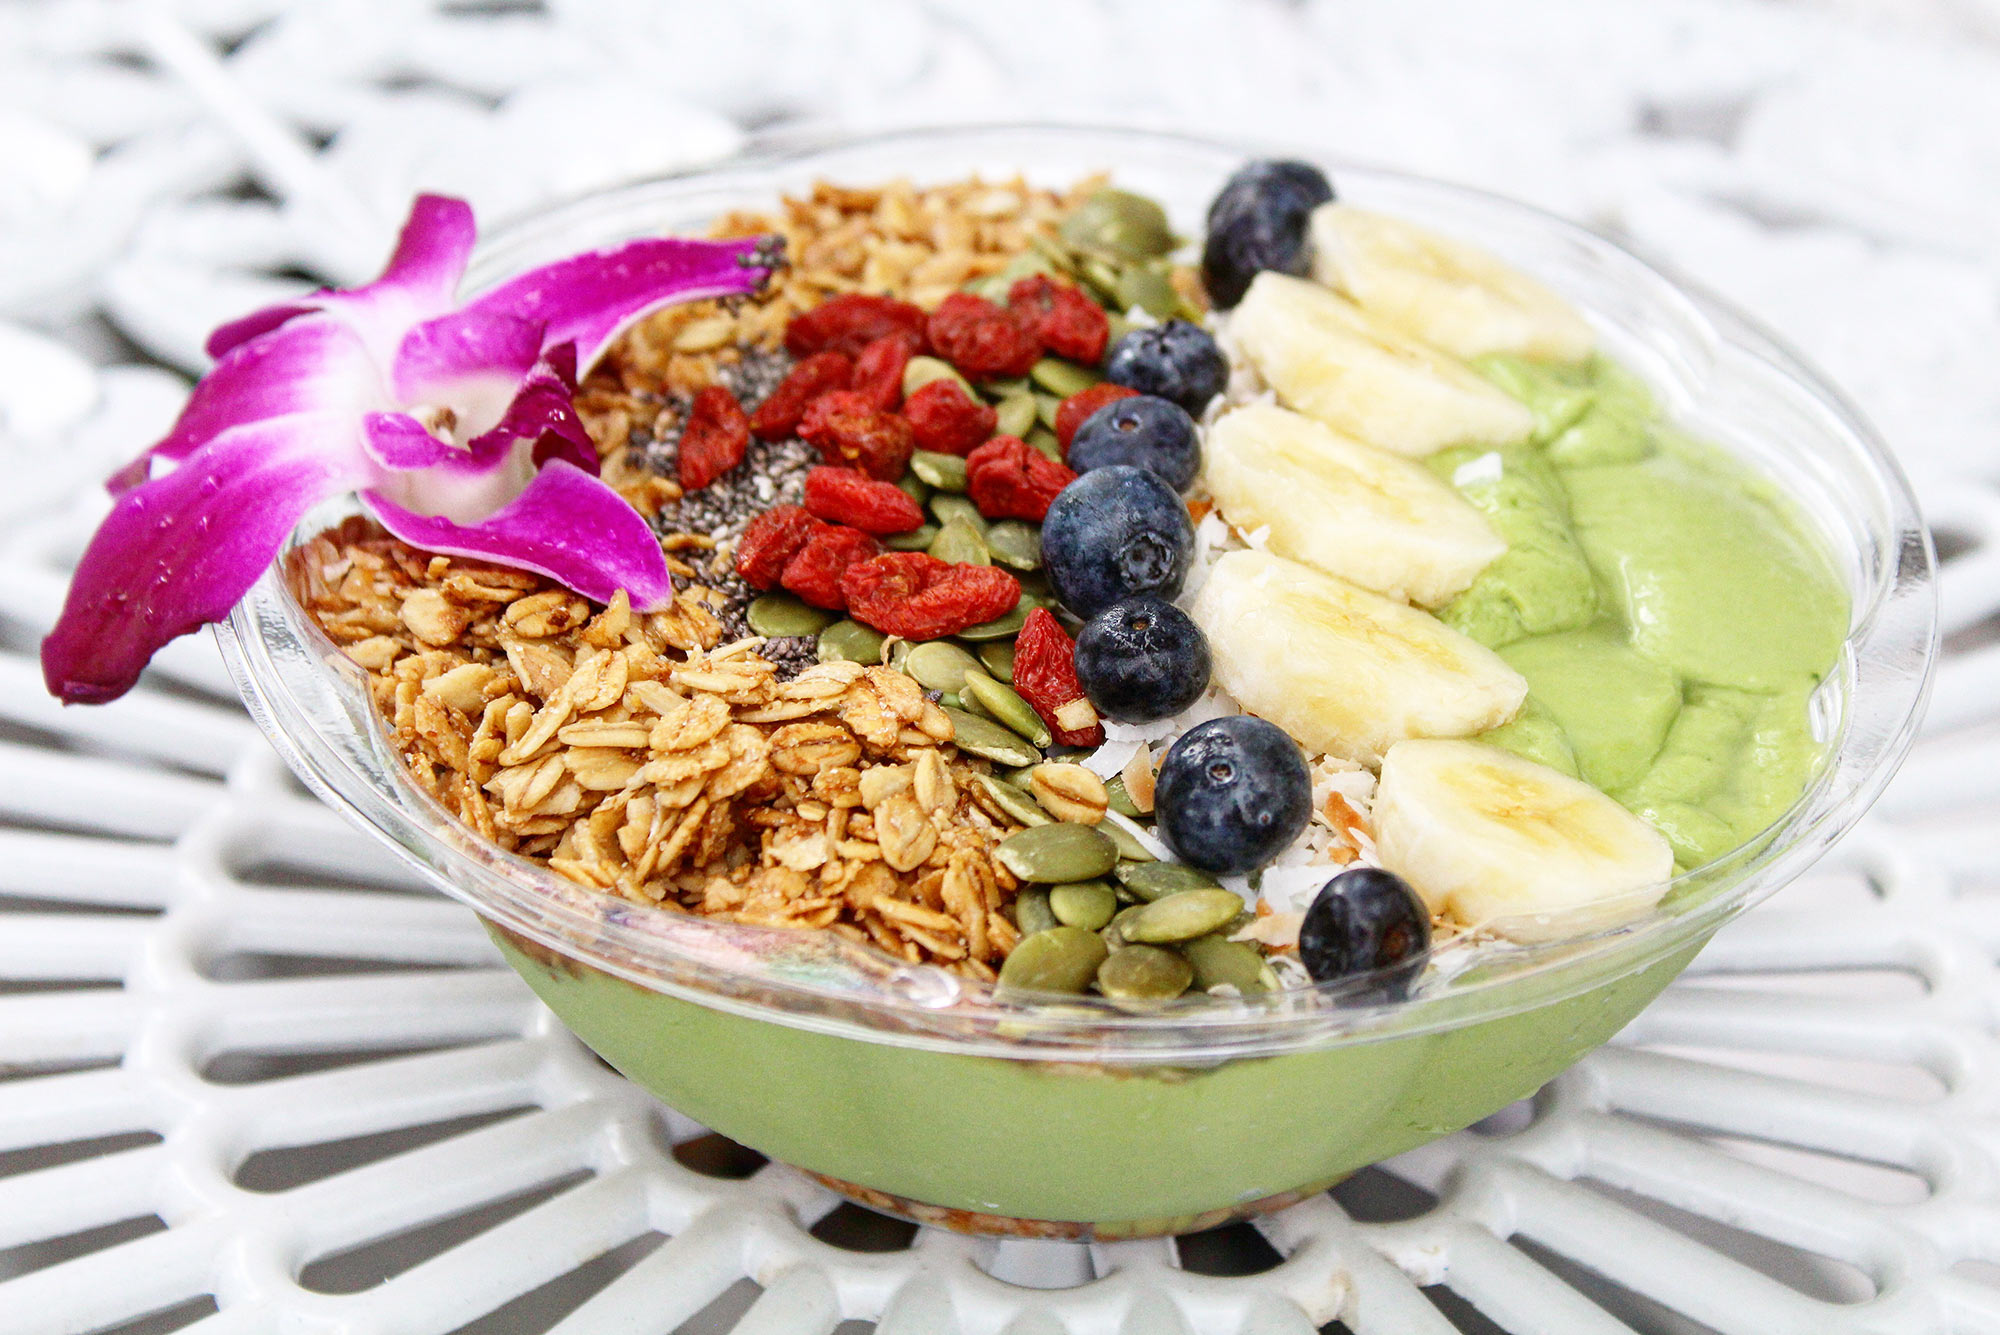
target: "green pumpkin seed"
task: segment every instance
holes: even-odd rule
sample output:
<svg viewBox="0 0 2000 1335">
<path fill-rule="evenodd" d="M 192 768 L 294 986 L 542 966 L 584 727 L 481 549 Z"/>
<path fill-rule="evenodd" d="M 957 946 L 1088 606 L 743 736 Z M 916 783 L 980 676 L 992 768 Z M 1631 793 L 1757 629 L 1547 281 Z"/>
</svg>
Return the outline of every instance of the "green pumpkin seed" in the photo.
<svg viewBox="0 0 2000 1335">
<path fill-rule="evenodd" d="M 882 539 L 883 545 L 890 550 L 899 551 L 927 551 L 931 542 L 935 540 L 940 530 L 938 524 L 926 523 L 907 533 L 888 536 Z"/>
<path fill-rule="evenodd" d="M 1041 550 L 1039 528 L 1021 520 L 1002 520 L 992 524 L 986 534 L 986 546 L 992 557 L 1000 563 L 1017 570 L 1026 571 L 1037 569 L 1041 563 Z"/>
<path fill-rule="evenodd" d="M 1089 986 L 1109 952 L 1099 935 L 1079 928 L 1059 925 L 1027 936 L 1018 942 L 1001 967 L 998 984 L 1005 989 L 1080 994 Z"/>
<path fill-rule="evenodd" d="M 788 637 L 816 635 L 839 618 L 836 613 L 813 607 L 790 595 L 782 593 L 767 593 L 753 600 L 746 610 L 746 619 L 752 632 L 769 637 Z"/>
<path fill-rule="evenodd" d="M 913 647 L 903 670 L 926 689 L 944 692 L 958 692 L 963 683 L 967 672 L 980 670 L 979 661 L 964 648 L 946 641 L 930 641 Z"/>
<path fill-rule="evenodd" d="M 926 385 L 941 379 L 948 379 L 958 384 L 968 397 L 977 401 L 971 385 L 956 369 L 943 360 L 927 356 L 915 356 L 905 364 L 902 383 L 903 398 L 908 398 Z"/>
<path fill-rule="evenodd" d="M 1026 376 L 991 379 L 982 382 L 982 391 L 991 399 L 1011 397 L 1031 392 L 1031 383 Z"/>
<path fill-rule="evenodd" d="M 1000 683 L 982 672 L 968 672 L 959 691 L 962 698 L 968 697 L 978 702 L 984 711 L 997 721 L 1011 728 L 1040 749 L 1046 749 L 1052 742 L 1052 733 L 1037 712 L 1011 687 Z"/>
<path fill-rule="evenodd" d="M 982 534 L 986 531 L 987 521 L 979 512 L 976 505 L 969 497 L 947 491 L 941 491 L 930 499 L 929 506 L 940 526 L 962 518 Z"/>
<path fill-rule="evenodd" d="M 1220 934 L 1212 934 L 1185 941 L 1179 948 L 1194 968 L 1193 986 L 1203 991 L 1222 984 L 1233 985 L 1244 997 L 1268 991 L 1267 980 L 1270 972 L 1261 953 L 1248 943 L 1231 940 Z"/>
<path fill-rule="evenodd" d="M 1023 938 L 1063 924 L 1054 912 L 1049 889 L 1041 886 L 1030 886 L 1023 889 L 1014 900 L 1015 922 Z"/>
<path fill-rule="evenodd" d="M 1242 899 L 1226 889 L 1198 889 L 1184 891 L 1152 901 L 1124 929 L 1128 941 L 1158 944 L 1185 941 L 1214 932 L 1232 921 L 1245 908 Z"/>
<path fill-rule="evenodd" d="M 1121 270 L 1118 265 L 1097 256 L 1085 256 L 1079 262 L 1079 275 L 1084 285 L 1096 299 L 1105 304 L 1116 306 Z"/>
<path fill-rule="evenodd" d="M 1162 206 L 1150 198 L 1127 191 L 1107 188 L 1094 192 L 1064 219 L 1058 230 L 1061 239 L 1075 249 L 1119 259 L 1141 259 L 1170 253 L 1178 244 Z"/>
<path fill-rule="evenodd" d="M 1065 275 L 1074 275 L 1076 257 L 1059 240 L 1037 231 L 1029 236 L 1030 245 L 1035 254 L 1047 261 L 1055 272 Z"/>
<path fill-rule="evenodd" d="M 1012 684 L 1016 650 L 1013 642 L 1001 640 L 982 644 L 978 651 L 978 659 L 986 671 L 997 680 Z"/>
<path fill-rule="evenodd" d="M 1162 320 L 1179 315 L 1182 302 L 1163 268 L 1144 266 L 1129 266 L 1120 271 L 1116 295 L 1117 302 L 1127 310 L 1139 308 Z"/>
<path fill-rule="evenodd" d="M 1170 895 L 1195 890 L 1221 888 L 1214 877 L 1199 869 L 1182 864 L 1155 861 L 1122 865 L 1117 870 L 1117 880 L 1138 898 L 1148 903 Z"/>
<path fill-rule="evenodd" d="M 1042 453 L 1046 457 L 1057 463 L 1063 462 L 1063 454 L 1059 441 L 1052 431 L 1038 426 L 1029 432 L 1024 439 L 1027 444 Z"/>
<path fill-rule="evenodd" d="M 1046 428 L 1052 433 L 1057 415 L 1060 410 L 1062 400 L 1054 395 L 1038 394 L 1034 396 L 1037 407 L 1037 417 L 1041 427 Z"/>
<path fill-rule="evenodd" d="M 943 492 L 964 492 L 967 486 L 967 468 L 964 458 L 937 452 L 918 450 L 913 453 L 909 467 L 911 472 L 924 483 Z"/>
<path fill-rule="evenodd" d="M 1170 1000 L 1184 994 L 1193 978 L 1193 968 L 1187 960 L 1174 951 L 1143 944 L 1132 944 L 1111 952 L 1096 971 L 1095 979 L 1098 989 L 1103 995 L 1117 1000 L 1154 1001 Z"/>
<path fill-rule="evenodd" d="M 1020 437 L 1034 426 L 1038 416 L 1037 402 L 1032 394 L 1024 393 L 1001 398 L 996 406 L 996 434 Z"/>
<path fill-rule="evenodd" d="M 1132 801 L 1121 774 L 1106 781 L 1106 789 L 1109 808 L 1131 819 L 1140 819 L 1143 815 Z"/>
<path fill-rule="evenodd" d="M 1033 382 L 1061 400 L 1099 383 L 1101 377 L 1094 371 L 1061 358 L 1045 357 L 1038 361 L 1031 370 L 1030 377 Z"/>
<path fill-rule="evenodd" d="M 1111 949 L 1116 950 L 1130 944 L 1123 933 L 1124 927 L 1130 923 L 1144 905 L 1132 905 L 1119 910 L 1101 934 Z"/>
<path fill-rule="evenodd" d="M 1053 886 L 1048 892 L 1048 903 L 1055 916 L 1064 924 L 1083 928 L 1095 932 L 1107 926 L 1117 910 L 1116 895 L 1109 884 L 1101 879 Z"/>
<path fill-rule="evenodd" d="M 1014 637 L 1022 628 L 1029 612 L 1038 604 L 1025 596 L 1013 611 L 993 620 L 957 631 L 957 639 L 978 642 Z"/>
<path fill-rule="evenodd" d="M 1107 820 L 1102 823 L 1101 827 L 1117 846 L 1122 863 L 1147 864 L 1155 861 L 1155 855 L 1144 846 L 1131 832 L 1115 822 Z"/>
<path fill-rule="evenodd" d="M 1036 750 L 1010 730 L 990 720 L 980 718 L 961 709 L 946 708 L 945 712 L 955 729 L 954 741 L 960 750 L 1008 765 L 1018 766 L 1036 764 L 1042 758 Z"/>
<path fill-rule="evenodd" d="M 820 633 L 817 648 L 817 659 L 822 662 L 844 660 L 870 665 L 879 665 L 882 661 L 882 652 L 886 637 L 853 621 L 844 619 L 835 622 Z"/>
<path fill-rule="evenodd" d="M 1073 823 L 1054 823 L 1023 830 L 1007 837 L 994 847 L 994 858 L 1023 881 L 1052 884 L 1090 880 L 1103 877 L 1116 864 L 1116 851 L 1112 842 L 1095 828 Z"/>
<path fill-rule="evenodd" d="M 886 666 L 898 672 L 904 672 L 913 646 L 908 640 L 898 638 L 888 642 L 887 649 Z"/>
<path fill-rule="evenodd" d="M 1109 327 L 1107 339 L 1107 348 L 1115 346 L 1118 341 L 1137 327 L 1134 323 L 1116 311 L 1111 311 L 1108 316 Z"/>
<path fill-rule="evenodd" d="M 939 560 L 954 564 L 991 565 L 991 559 L 986 543 L 979 530 L 963 518 L 955 518 L 942 527 L 928 549 L 929 554 Z"/>
<path fill-rule="evenodd" d="M 931 487 L 911 473 L 906 473 L 896 484 L 905 494 L 910 496 L 920 507 L 927 503 L 932 493 Z"/>
<path fill-rule="evenodd" d="M 962 709 L 961 702 L 957 694 L 953 692 L 941 692 L 936 703 L 948 709 Z"/>
<path fill-rule="evenodd" d="M 1052 823 L 1052 818 L 1036 803 L 1031 794 L 1014 784 L 1003 781 L 990 775 L 978 775 L 977 780 L 983 789 L 1006 814 L 1025 826 L 1038 826 Z"/>
</svg>

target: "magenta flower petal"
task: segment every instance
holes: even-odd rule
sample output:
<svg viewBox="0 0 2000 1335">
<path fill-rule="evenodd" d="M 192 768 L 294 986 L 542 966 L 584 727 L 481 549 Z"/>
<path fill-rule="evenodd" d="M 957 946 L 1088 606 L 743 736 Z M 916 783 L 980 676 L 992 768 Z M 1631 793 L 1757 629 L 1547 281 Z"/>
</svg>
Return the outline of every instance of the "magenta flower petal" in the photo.
<svg viewBox="0 0 2000 1335">
<path fill-rule="evenodd" d="M 481 522 L 463 525 L 442 517 L 419 515 L 370 490 L 363 498 L 390 533 L 420 549 L 488 560 L 541 573 L 594 601 L 607 602 L 622 588 L 636 610 L 656 610 L 671 601 L 673 587 L 659 540 L 643 517 L 606 484 L 564 460 L 553 460 L 540 470 L 520 495 Z"/>
<path fill-rule="evenodd" d="M 47 689 L 70 704 L 113 700 L 131 687 L 155 651 L 173 639 L 223 617 L 274 559 L 287 535 L 314 504 L 379 477 L 356 441 L 356 420 L 349 414 L 323 411 L 252 422 L 213 437 L 168 475 L 131 488 L 120 495 L 82 557 L 57 624 L 41 646 Z"/>
<path fill-rule="evenodd" d="M 539 322 L 491 312 L 452 311 L 412 327 L 399 344 L 391 374 L 392 389 L 399 403 L 454 402 L 466 387 L 481 388 L 480 381 L 516 385 L 542 356 L 543 328 Z"/>
<path fill-rule="evenodd" d="M 664 304 L 754 293 L 769 275 L 764 238 L 712 241 L 677 238 L 649 238 L 575 256 L 524 273 L 466 304 L 464 311 L 501 313 L 543 321 L 545 346 L 574 342 L 580 367 L 588 368 L 605 347 L 625 327 Z"/>
<path fill-rule="evenodd" d="M 566 343 L 555 346 L 529 371 L 498 426 L 470 442 L 475 453 L 490 446 L 495 439 L 536 441 L 535 462 L 563 457 L 594 476 L 600 469 L 596 448 L 574 407 L 573 397 L 576 386 L 574 346 Z"/>
<path fill-rule="evenodd" d="M 361 422 L 368 454 L 386 468 L 405 471 L 442 467 L 459 471 L 470 467 L 475 471 L 491 467 L 498 461 L 491 450 L 475 462 L 469 450 L 439 438 L 410 414 L 393 412 L 366 413 Z"/>
</svg>

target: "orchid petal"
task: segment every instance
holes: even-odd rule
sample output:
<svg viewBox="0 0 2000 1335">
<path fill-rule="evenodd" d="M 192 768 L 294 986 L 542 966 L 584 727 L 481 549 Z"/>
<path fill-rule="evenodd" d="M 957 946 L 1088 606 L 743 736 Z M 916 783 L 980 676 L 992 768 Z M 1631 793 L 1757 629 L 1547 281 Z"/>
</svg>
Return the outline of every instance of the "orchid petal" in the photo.
<svg viewBox="0 0 2000 1335">
<path fill-rule="evenodd" d="M 771 268 L 759 263 L 766 241 L 761 238 L 709 241 L 680 238 L 647 238 L 561 260 L 517 276 L 466 304 L 464 311 L 508 314 L 545 323 L 545 347 L 573 341 L 581 368 L 588 368 L 619 332 L 651 311 L 669 303 L 753 293 L 766 281 Z"/>
<path fill-rule="evenodd" d="M 400 342 L 391 374 L 392 388 L 399 402 L 408 404 L 454 402 L 465 382 L 499 378 L 510 384 L 518 382 L 542 356 L 543 326 L 537 321 L 491 312 L 454 311 L 413 326 Z"/>
<path fill-rule="evenodd" d="M 437 436 L 414 417 L 405 413 L 378 412 L 366 414 L 362 419 L 363 435 L 369 455 L 387 469 L 409 471 L 439 467 L 483 471 L 497 464 L 499 451 L 491 451 L 475 459 L 469 450 Z"/>
<path fill-rule="evenodd" d="M 576 383 L 574 345 L 564 343 L 552 348 L 528 373 L 497 427 L 469 442 L 475 453 L 488 447 L 495 438 L 536 442 L 535 461 L 564 458 L 593 475 L 599 471 L 599 459 L 595 445 L 573 406 Z"/>
<path fill-rule="evenodd" d="M 606 484 L 564 460 L 550 461 L 514 500 L 479 523 L 461 525 L 443 517 L 419 515 L 370 490 L 363 498 L 382 523 L 394 536 L 423 550 L 483 559 L 544 574 L 589 599 L 606 604 L 622 588 L 637 610 L 656 610 L 672 600 L 673 587 L 659 540 L 643 517 Z"/>
<path fill-rule="evenodd" d="M 49 691 L 69 703 L 109 701 L 130 689 L 153 654 L 169 641 L 225 616 L 276 556 L 288 534 L 314 504 L 380 477 L 356 441 L 356 421 L 349 413 L 321 412 L 270 418 L 220 433 L 193 451 L 174 472 L 124 491 L 93 537 L 76 571 L 61 616 L 41 647 L 44 675 Z"/>
</svg>

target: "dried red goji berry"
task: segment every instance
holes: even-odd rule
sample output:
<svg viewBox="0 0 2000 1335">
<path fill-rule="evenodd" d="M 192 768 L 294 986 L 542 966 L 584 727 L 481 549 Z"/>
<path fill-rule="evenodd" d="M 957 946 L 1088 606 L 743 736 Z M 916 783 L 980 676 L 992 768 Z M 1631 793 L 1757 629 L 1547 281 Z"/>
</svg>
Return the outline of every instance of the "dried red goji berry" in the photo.
<svg viewBox="0 0 2000 1335">
<path fill-rule="evenodd" d="M 886 535 L 913 531 L 924 522 L 923 512 L 914 499 L 892 483 L 871 479 L 852 469 L 818 465 L 806 474 L 803 504 L 812 515 L 830 522 L 849 524 L 871 534 Z"/>
<path fill-rule="evenodd" d="M 1104 309 L 1074 285 L 1057 283 L 1046 275 L 1037 274 L 1015 281 L 1009 292 L 1008 309 L 1032 327 L 1048 353 L 1088 366 L 1094 366 L 1101 360 L 1109 334 L 1109 319 Z"/>
<path fill-rule="evenodd" d="M 996 436 L 973 451 L 967 458 L 968 493 L 982 515 L 991 518 L 1013 518 L 1040 523 L 1056 495 L 1077 476 L 1071 469 L 1050 459 L 1015 436 Z"/>
<path fill-rule="evenodd" d="M 847 603 L 842 591 L 842 579 L 848 568 L 877 556 L 883 550 L 875 538 L 858 529 L 842 525 L 821 525 L 785 566 L 780 582 L 784 588 L 810 604 L 831 610 L 845 610 Z"/>
<path fill-rule="evenodd" d="M 1074 643 L 1051 612 L 1039 606 L 1030 612 L 1016 640 L 1012 683 L 1015 690 L 1028 702 L 1049 726 L 1057 745 L 1095 748 L 1104 742 L 1104 733 L 1074 671 Z"/>
<path fill-rule="evenodd" d="M 792 318 L 786 329 L 785 348 L 798 358 L 831 349 L 855 357 L 873 340 L 899 332 L 908 334 L 920 348 L 925 334 L 926 318 L 922 309 L 910 303 L 878 295 L 852 293 L 838 296 Z"/>
<path fill-rule="evenodd" d="M 1055 416 L 1054 432 L 1066 455 L 1073 438 L 1085 421 L 1099 409 L 1122 398 L 1136 396 L 1137 391 L 1125 386 L 1104 382 L 1070 396 L 1062 401 Z"/>
<path fill-rule="evenodd" d="M 759 405 L 751 417 L 751 429 L 759 438 L 769 441 L 782 440 L 793 435 L 809 405 L 824 393 L 847 388 L 852 378 L 853 360 L 839 351 L 813 354 L 797 364 L 786 377 Z"/>
<path fill-rule="evenodd" d="M 902 401 L 902 373 L 917 347 L 917 339 L 903 331 L 873 341 L 856 357 L 849 388 L 866 396 L 874 407 L 882 411 L 892 411 Z"/>
<path fill-rule="evenodd" d="M 702 388 L 694 397 L 679 439 L 677 465 L 678 480 L 684 492 L 699 491 L 742 462 L 750 439 L 749 420 L 732 394 L 724 387 L 712 385 Z"/>
<path fill-rule="evenodd" d="M 851 566 L 842 580 L 849 616 L 884 633 L 918 641 L 949 635 L 1012 612 L 1021 595 L 1017 579 L 998 567 L 947 563 L 925 553 L 891 552 Z"/>
<path fill-rule="evenodd" d="M 910 424 L 918 447 L 930 451 L 964 456 L 992 435 L 998 420 L 995 409 L 972 398 L 952 379 L 939 379 L 926 384 L 904 402 L 903 415 Z"/>
<path fill-rule="evenodd" d="M 757 515 L 747 525 L 737 541 L 736 571 L 745 582 L 759 589 L 770 589 L 778 584 L 787 563 L 823 524 L 799 505 L 781 505 Z"/>
<path fill-rule="evenodd" d="M 1041 355 L 1041 344 L 1033 329 L 1005 309 L 971 293 L 957 292 L 951 294 L 928 316 L 927 331 L 933 350 L 967 376 L 978 380 L 1026 375 Z"/>
<path fill-rule="evenodd" d="M 799 424 L 798 435 L 816 448 L 832 464 L 856 468 L 880 480 L 894 482 L 902 476 L 916 445 L 910 424 L 901 417 L 876 410 L 861 393 L 843 389 L 816 398 Z"/>
</svg>

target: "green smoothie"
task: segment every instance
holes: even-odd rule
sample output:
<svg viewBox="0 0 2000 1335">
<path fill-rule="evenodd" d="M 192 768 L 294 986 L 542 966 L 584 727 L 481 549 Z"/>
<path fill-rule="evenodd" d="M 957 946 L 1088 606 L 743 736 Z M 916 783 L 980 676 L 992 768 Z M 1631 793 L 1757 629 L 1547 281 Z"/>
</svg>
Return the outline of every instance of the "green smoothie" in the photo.
<svg viewBox="0 0 2000 1335">
<path fill-rule="evenodd" d="M 1807 716 L 1810 692 L 1834 666 L 1850 619 L 1846 594 L 1828 561 L 1776 490 L 1731 460 L 1664 427 L 1638 381 L 1601 359 L 1580 367 L 1491 357 L 1478 368 L 1531 407 L 1537 428 L 1529 443 L 1503 452 L 1461 447 L 1436 457 L 1432 466 L 1485 515 L 1510 549 L 1440 614 L 1445 621 L 1499 652 L 1530 684 L 1529 704 L 1516 719 L 1484 740 L 1579 777 L 1609 793 L 1662 832 L 1686 869 L 1744 844 L 1777 819 L 1802 792 L 1820 748 Z"/>
</svg>

